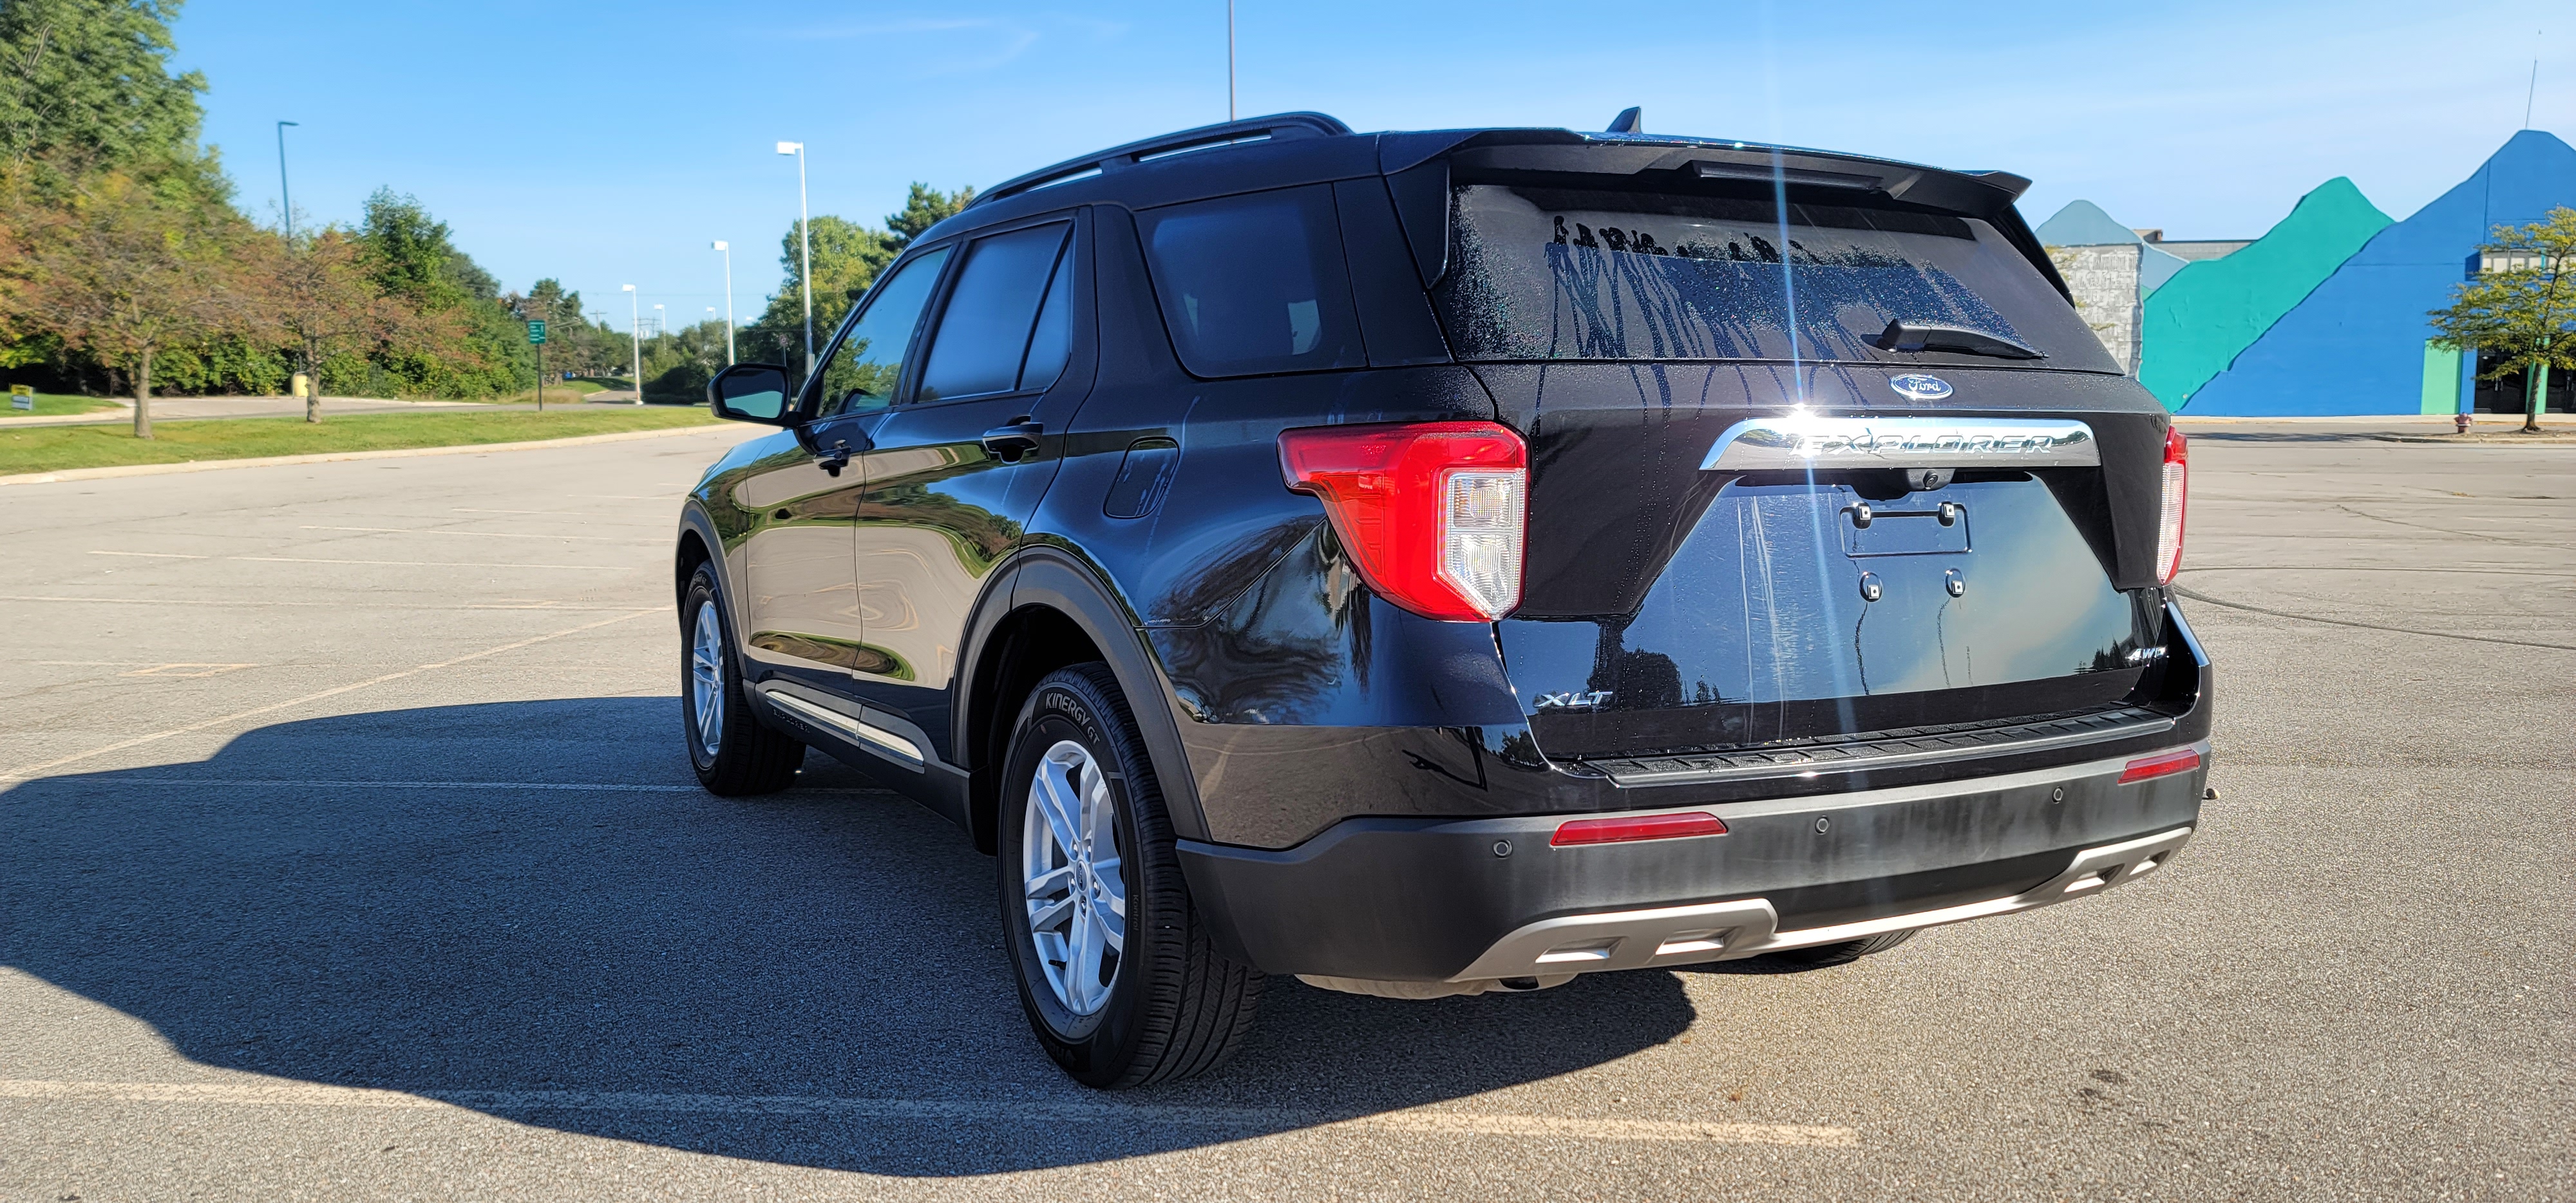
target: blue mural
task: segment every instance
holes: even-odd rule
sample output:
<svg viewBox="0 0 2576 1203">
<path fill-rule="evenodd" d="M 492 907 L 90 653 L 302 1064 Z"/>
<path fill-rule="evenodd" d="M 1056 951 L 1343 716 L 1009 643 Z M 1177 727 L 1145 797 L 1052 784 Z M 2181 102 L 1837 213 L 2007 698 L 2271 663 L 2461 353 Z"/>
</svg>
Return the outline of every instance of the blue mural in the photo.
<svg viewBox="0 0 2576 1203">
<path fill-rule="evenodd" d="M 2576 206 L 2576 149 L 2545 131 L 2518 132 L 2470 177 L 2403 221 L 2385 227 L 2191 397 L 2182 411 L 2192 415 L 2238 416 L 2415 414 L 2422 411 L 2428 391 L 2427 312 L 2444 307 L 2472 267 L 2477 247 L 2495 226 L 2539 222 L 2552 207 Z"/>
</svg>

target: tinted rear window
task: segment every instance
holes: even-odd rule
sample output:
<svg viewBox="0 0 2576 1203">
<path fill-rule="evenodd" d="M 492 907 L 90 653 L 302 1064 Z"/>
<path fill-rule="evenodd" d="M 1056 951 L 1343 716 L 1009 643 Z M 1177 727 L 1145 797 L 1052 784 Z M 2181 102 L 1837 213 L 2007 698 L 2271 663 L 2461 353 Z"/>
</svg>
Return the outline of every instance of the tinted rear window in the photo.
<svg viewBox="0 0 2576 1203">
<path fill-rule="evenodd" d="M 1366 359 L 1348 287 L 1331 187 L 1315 185 L 1166 207 L 1138 214 L 1157 296 L 1182 361 L 1197 376 L 1229 376 L 1364 366 Z"/>
<path fill-rule="evenodd" d="M 1468 184 L 1454 190 L 1458 264 L 1436 291 L 1443 320 L 1459 358 L 1477 360 L 1767 360 L 2010 363 L 1947 352 L 1897 353 L 1871 346 L 1892 320 L 1966 328 L 2021 343 L 2049 356 L 2036 366 L 2119 370 L 2064 298 L 1992 227 L 1981 220 L 1879 208 L 1790 204 L 1785 215 L 1769 200 Z"/>
<path fill-rule="evenodd" d="M 926 402 L 1014 390 L 1031 341 L 1033 327 L 1066 238 L 1067 224 L 1053 224 L 984 238 L 973 243 L 940 320 L 919 389 L 919 400 Z"/>
</svg>

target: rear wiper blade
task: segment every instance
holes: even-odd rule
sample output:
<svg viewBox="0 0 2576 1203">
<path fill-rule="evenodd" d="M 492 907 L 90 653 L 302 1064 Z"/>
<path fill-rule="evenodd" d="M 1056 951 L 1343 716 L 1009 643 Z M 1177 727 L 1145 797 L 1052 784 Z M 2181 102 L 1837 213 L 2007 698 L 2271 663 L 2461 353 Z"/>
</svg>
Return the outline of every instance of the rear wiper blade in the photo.
<svg viewBox="0 0 2576 1203">
<path fill-rule="evenodd" d="M 1879 349 L 1904 352 L 1944 351 L 2022 360 L 2046 358 L 2043 353 L 2015 341 L 1980 331 L 1960 327 L 1911 323 L 1893 319 L 1874 343 Z"/>
</svg>

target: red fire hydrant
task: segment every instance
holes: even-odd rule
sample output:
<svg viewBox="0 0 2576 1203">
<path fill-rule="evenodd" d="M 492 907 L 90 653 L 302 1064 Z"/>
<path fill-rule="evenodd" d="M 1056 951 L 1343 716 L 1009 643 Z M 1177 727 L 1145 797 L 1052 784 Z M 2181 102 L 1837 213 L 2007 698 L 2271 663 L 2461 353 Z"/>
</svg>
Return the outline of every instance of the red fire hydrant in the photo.
<svg viewBox="0 0 2576 1203">
<path fill-rule="evenodd" d="M 2455 415 L 2455 422 L 2458 434 L 2465 435 L 2470 429 L 2472 422 L 2472 415 L 2466 412 L 2462 412 Z"/>
</svg>

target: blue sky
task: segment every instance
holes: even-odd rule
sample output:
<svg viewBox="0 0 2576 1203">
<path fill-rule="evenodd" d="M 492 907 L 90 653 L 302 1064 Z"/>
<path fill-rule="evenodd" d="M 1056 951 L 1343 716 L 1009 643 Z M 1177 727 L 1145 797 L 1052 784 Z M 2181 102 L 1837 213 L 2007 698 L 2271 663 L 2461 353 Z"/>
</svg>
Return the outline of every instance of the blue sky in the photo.
<svg viewBox="0 0 2576 1203">
<path fill-rule="evenodd" d="M 343 0 L 191 0 L 177 25 L 178 65 L 208 75 L 206 139 L 221 148 L 245 209 L 273 221 L 279 192 L 274 124 L 285 118 L 296 208 L 314 220 L 351 222 L 378 185 L 417 195 L 508 288 L 554 275 L 623 324 L 627 282 L 680 325 L 725 302 L 714 238 L 733 242 L 736 311 L 747 318 L 778 285 L 777 246 L 796 216 L 795 164 L 772 149 L 781 138 L 808 143 L 813 211 L 872 221 L 899 206 L 907 180 L 987 184 L 1090 149 L 1225 117 L 1224 0 L 1073 7 L 967 0 L 937 7 L 789 2 L 349 4 Z M 2112 5 L 1863 3 L 1730 5 L 1238 0 L 1240 108 L 1246 114 L 1317 108 L 1362 130 L 1504 124 L 1600 128 L 1623 106 L 1643 105 L 1648 129 L 1785 142 L 2034 177 L 2024 208 L 2034 224 L 2078 196 L 2175 239 L 2258 235 L 2318 182 L 2348 174 L 2379 207 L 2401 218 L 2460 179 L 2521 125 L 2532 59 L 2542 59 L 2533 125 L 2576 140 L 2576 21 L 2562 1 Z"/>
</svg>

